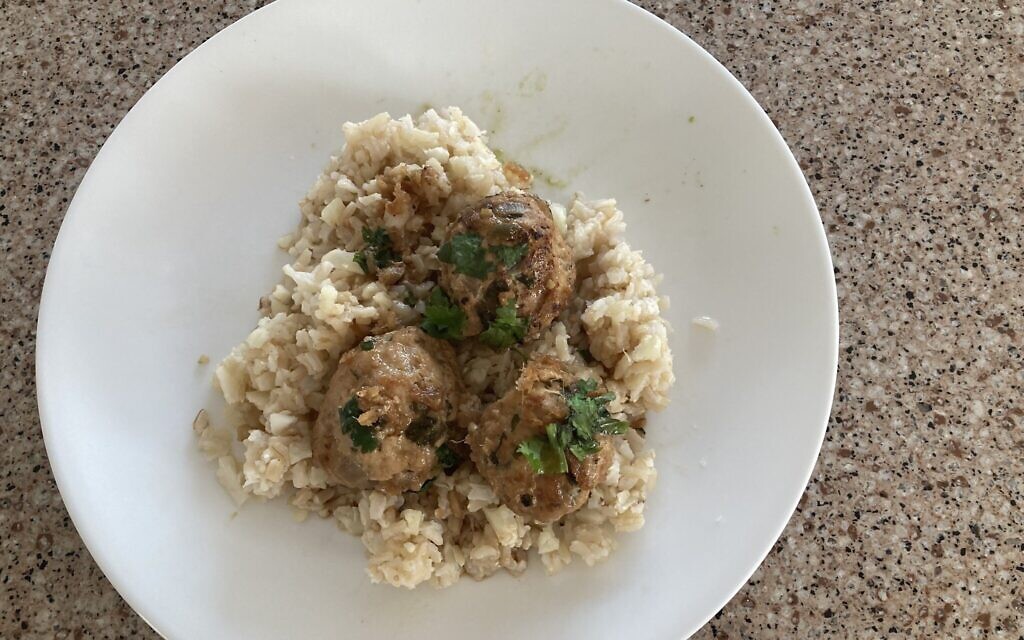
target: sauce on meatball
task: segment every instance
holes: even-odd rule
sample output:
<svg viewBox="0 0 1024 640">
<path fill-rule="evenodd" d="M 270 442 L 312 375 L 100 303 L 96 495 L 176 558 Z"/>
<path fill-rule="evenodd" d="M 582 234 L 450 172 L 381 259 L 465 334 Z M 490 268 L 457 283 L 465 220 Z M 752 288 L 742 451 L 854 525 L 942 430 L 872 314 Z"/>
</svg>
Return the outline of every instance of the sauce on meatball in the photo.
<svg viewBox="0 0 1024 640">
<path fill-rule="evenodd" d="M 428 480 L 437 475 L 449 454 L 446 444 L 451 437 L 457 437 L 456 414 L 462 391 L 453 349 L 448 343 L 430 337 L 417 328 L 409 327 L 378 336 L 368 338 L 342 356 L 327 389 L 312 435 L 314 460 L 326 473 L 330 482 L 352 488 L 376 488 L 392 494 L 419 489 Z"/>
<path fill-rule="evenodd" d="M 483 341 L 498 348 L 538 336 L 567 305 L 574 291 L 576 273 L 571 250 L 554 223 L 549 205 L 542 199 L 530 193 L 507 192 L 485 198 L 464 210 L 447 232 L 446 239 L 438 253 L 442 266 L 439 282 L 452 302 L 463 310 L 466 317 L 462 338 L 480 335 Z"/>
<path fill-rule="evenodd" d="M 571 452 L 572 445 L 564 445 L 565 450 L 544 452 L 557 454 L 566 464 L 561 469 L 542 471 L 524 453 L 532 443 L 543 443 L 551 437 L 548 431 L 570 418 L 573 410 L 567 398 L 573 389 L 579 389 L 579 381 L 558 361 L 545 355 L 531 359 L 525 366 L 514 388 L 481 412 L 478 424 L 470 429 L 468 439 L 472 458 L 482 476 L 487 480 L 503 503 L 523 517 L 538 522 L 552 522 L 582 507 L 586 502 L 592 489 L 605 478 L 612 459 L 608 434 L 595 434 L 590 452 L 579 457 Z M 617 428 L 625 424 L 612 420 Z"/>
</svg>

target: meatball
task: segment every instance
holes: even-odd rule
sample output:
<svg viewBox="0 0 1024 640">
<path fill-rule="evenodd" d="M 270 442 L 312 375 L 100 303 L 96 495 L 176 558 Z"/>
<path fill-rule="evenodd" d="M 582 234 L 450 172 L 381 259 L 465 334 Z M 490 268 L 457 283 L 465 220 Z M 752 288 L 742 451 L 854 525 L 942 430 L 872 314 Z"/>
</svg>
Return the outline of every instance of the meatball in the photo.
<svg viewBox="0 0 1024 640">
<path fill-rule="evenodd" d="M 462 389 L 453 349 L 448 343 L 430 337 L 417 328 L 409 327 L 367 339 L 343 355 L 330 382 L 313 429 L 312 442 L 314 460 L 326 473 L 330 482 L 352 488 L 375 488 L 393 494 L 408 490 L 417 490 L 440 471 L 439 449 L 454 435 L 456 415 Z"/>
<path fill-rule="evenodd" d="M 487 480 L 503 503 L 523 517 L 541 523 L 552 522 L 582 507 L 586 502 L 592 489 L 604 479 L 613 458 L 608 435 L 597 435 L 596 451 L 579 459 L 569 452 L 563 451 L 568 468 L 564 473 L 538 473 L 519 448 L 525 442 L 546 442 L 548 425 L 564 422 L 571 414 L 565 394 L 577 381 L 558 360 L 542 356 L 531 359 L 524 368 L 514 388 L 481 412 L 479 424 L 469 430 L 468 440 L 472 458 L 482 476 Z"/>
<path fill-rule="evenodd" d="M 454 304 L 458 305 L 466 315 L 463 338 L 484 333 L 498 315 L 499 308 L 506 307 L 505 318 L 514 313 L 523 326 L 514 336 L 518 340 L 534 338 L 546 328 L 567 304 L 574 291 L 576 273 L 571 249 L 555 226 L 549 206 L 543 199 L 528 193 L 507 192 L 488 197 L 465 209 L 447 231 L 446 241 L 437 255 L 442 262 L 440 284 Z M 509 346 L 486 339 L 491 335 L 485 333 L 484 341 L 496 346 Z"/>
</svg>

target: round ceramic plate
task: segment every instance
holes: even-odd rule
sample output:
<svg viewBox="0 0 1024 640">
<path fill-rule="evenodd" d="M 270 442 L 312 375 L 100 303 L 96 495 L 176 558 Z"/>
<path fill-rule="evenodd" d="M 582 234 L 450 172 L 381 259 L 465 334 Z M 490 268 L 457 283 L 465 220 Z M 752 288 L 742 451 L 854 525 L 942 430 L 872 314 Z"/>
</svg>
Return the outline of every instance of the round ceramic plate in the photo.
<svg viewBox="0 0 1024 640">
<path fill-rule="evenodd" d="M 38 393 L 47 451 L 66 506 L 90 551 L 118 591 L 157 630 L 171 639 L 332 637 L 395 638 L 414 630 L 423 638 L 558 637 L 678 638 L 694 632 L 732 596 L 763 559 L 791 515 L 816 460 L 829 411 L 837 361 L 837 302 L 828 248 L 812 197 L 782 138 L 752 98 L 721 65 L 678 31 L 635 7 L 617 0 L 517 1 L 281 0 L 234 24 L 187 56 L 150 90 L 117 127 L 89 170 L 66 216 L 47 274 L 39 320 Z M 298 223 L 297 202 L 342 140 L 341 124 L 386 110 L 395 115 L 421 111 L 425 105 L 458 105 L 492 134 L 491 144 L 538 173 L 543 195 L 564 201 L 572 191 L 617 199 L 629 222 L 627 237 L 665 277 L 678 379 L 669 409 L 652 417 L 648 428 L 660 475 L 641 532 L 620 535 L 618 551 L 592 569 L 579 563 L 551 578 L 535 562 L 522 578 L 500 575 L 480 583 L 465 579 L 451 589 L 405 591 L 368 582 L 362 545 L 327 521 L 294 522 L 285 503 L 250 504 L 237 513 L 197 450 L 190 426 L 197 409 L 218 403 L 210 384 L 213 366 L 197 366 L 200 353 L 218 361 L 255 326 L 257 299 L 276 282 L 287 259 L 274 242 Z M 690 324 L 700 314 L 721 322 L 717 334 Z"/>
</svg>

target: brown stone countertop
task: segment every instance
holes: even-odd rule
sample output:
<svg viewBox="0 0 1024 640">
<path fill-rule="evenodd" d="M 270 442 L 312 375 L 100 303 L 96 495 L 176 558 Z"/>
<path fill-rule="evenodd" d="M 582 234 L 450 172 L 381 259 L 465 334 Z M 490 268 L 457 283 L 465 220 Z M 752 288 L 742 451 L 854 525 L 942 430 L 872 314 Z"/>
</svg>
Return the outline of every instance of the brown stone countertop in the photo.
<svg viewBox="0 0 1024 640">
<path fill-rule="evenodd" d="M 681 29 L 723 62 L 752 92 L 788 140 L 816 196 L 835 259 L 841 314 L 840 370 L 834 408 L 821 458 L 799 509 L 762 567 L 696 638 L 1024 638 L 1024 280 L 1024 4 L 1014 0 L 849 2 L 715 1 L 639 2 Z M 260 4 L 256 2 L 0 0 L 0 456 L 0 638 L 156 638 L 120 598 L 90 558 L 65 511 L 45 456 L 36 407 L 33 358 L 37 305 L 47 262 L 63 214 L 89 163 L 120 118 L 155 80 L 195 46 Z"/>
</svg>

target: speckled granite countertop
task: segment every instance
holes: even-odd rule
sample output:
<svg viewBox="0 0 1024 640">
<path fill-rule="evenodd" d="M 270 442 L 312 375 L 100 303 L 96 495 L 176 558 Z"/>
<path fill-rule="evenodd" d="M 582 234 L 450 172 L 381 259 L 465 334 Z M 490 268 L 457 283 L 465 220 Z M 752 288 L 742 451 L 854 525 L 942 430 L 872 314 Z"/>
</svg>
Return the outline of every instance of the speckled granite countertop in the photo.
<svg viewBox="0 0 1024 640">
<path fill-rule="evenodd" d="M 807 493 L 777 545 L 745 587 L 696 638 L 1024 637 L 1024 323 L 1024 4 L 1007 1 L 801 2 L 640 2 L 694 38 L 733 71 L 763 105 L 793 149 L 817 198 L 834 254 L 841 307 L 841 355 L 837 394 L 824 449 Z M 35 318 L 45 268 L 64 210 L 93 156 L 119 119 L 156 79 L 195 46 L 254 7 L 254 2 L 187 3 L 153 0 L 142 3 L 0 0 L 0 391 L 0 638 L 157 637 L 121 600 L 90 558 L 69 520 L 49 470 L 40 434 L 34 391 Z"/>
</svg>

